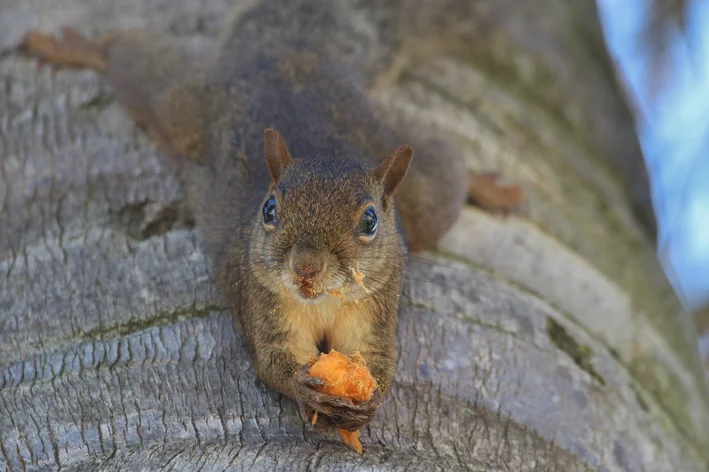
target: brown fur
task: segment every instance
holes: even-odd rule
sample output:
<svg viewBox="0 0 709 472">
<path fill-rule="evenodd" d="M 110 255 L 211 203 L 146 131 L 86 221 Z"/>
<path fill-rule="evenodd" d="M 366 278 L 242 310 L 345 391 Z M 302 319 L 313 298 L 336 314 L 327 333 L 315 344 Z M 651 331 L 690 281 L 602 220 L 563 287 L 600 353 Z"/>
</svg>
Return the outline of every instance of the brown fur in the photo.
<svg viewBox="0 0 709 472">
<path fill-rule="evenodd" d="M 179 170 L 189 204 L 211 252 L 217 290 L 232 309 L 250 347 L 257 372 L 265 384 L 297 400 L 299 404 L 329 416 L 335 426 L 355 430 L 371 420 L 394 376 L 397 315 L 406 239 L 414 251 L 432 247 L 454 222 L 465 200 L 467 179 L 462 159 L 453 147 L 420 138 L 413 132 L 388 128 L 351 78 L 357 75 L 333 58 L 307 49 L 320 47 L 317 38 L 283 27 L 282 10 L 265 2 L 239 17 L 221 49 L 208 42 L 196 47 L 173 38 L 139 31 L 113 32 L 95 43 L 68 31 L 63 42 L 32 32 L 23 45 L 24 51 L 61 67 L 90 67 L 104 74 L 115 90 L 118 101 L 157 140 Z M 362 405 L 316 393 L 304 363 L 319 347 L 351 354 L 360 350 L 380 388 L 371 401 Z M 364 209 L 373 205 L 380 223 L 373 239 L 355 234 Z M 272 194 L 276 201 L 276 224 L 264 224 L 261 208 Z M 252 18 L 258 18 L 265 37 L 253 38 Z M 296 277 L 294 267 L 305 267 L 306 280 Z M 310 304 L 297 295 L 321 295 Z M 297 49 L 290 35 L 298 34 Z"/>
</svg>

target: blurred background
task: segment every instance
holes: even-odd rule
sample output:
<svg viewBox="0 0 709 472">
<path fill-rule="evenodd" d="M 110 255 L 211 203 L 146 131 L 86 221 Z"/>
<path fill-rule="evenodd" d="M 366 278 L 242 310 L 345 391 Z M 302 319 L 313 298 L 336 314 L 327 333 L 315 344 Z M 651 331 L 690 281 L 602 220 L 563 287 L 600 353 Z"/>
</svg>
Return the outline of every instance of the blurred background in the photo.
<svg viewBox="0 0 709 472">
<path fill-rule="evenodd" d="M 596 0 L 607 46 L 636 117 L 638 135 L 647 164 L 658 227 L 658 256 L 671 282 L 684 304 L 696 314 L 698 327 L 703 332 L 700 348 L 705 359 L 709 358 L 709 239 L 709 106 L 709 2 L 701 0 Z"/>
</svg>

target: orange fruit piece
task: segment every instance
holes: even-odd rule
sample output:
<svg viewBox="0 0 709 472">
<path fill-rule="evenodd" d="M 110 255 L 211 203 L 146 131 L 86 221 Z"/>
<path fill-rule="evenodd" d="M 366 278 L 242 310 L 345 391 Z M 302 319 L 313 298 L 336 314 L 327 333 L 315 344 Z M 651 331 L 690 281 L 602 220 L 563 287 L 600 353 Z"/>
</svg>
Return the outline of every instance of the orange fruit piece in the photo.
<svg viewBox="0 0 709 472">
<path fill-rule="evenodd" d="M 318 391 L 334 396 L 347 398 L 355 402 L 364 402 L 369 400 L 377 387 L 376 382 L 366 365 L 364 358 L 357 351 L 351 358 L 333 349 L 328 353 L 323 353 L 310 368 L 310 375 L 324 381 L 325 385 L 317 388 Z"/>
<path fill-rule="evenodd" d="M 357 403 L 368 401 L 376 390 L 377 384 L 366 365 L 364 358 L 357 351 L 350 357 L 332 349 L 329 354 L 323 353 L 310 365 L 310 375 L 323 381 L 326 385 L 316 388 L 320 392 L 335 396 L 347 398 Z M 360 434 L 359 430 L 353 431 L 338 429 L 343 441 L 357 452 L 362 454 L 363 448 L 359 438 Z M 314 416 L 312 421 L 315 425 L 318 416 Z"/>
<path fill-rule="evenodd" d="M 363 450 L 361 442 L 359 441 L 360 431 L 358 430 L 351 432 L 345 429 L 338 429 L 338 430 L 344 442 L 351 447 L 360 454 L 362 454 Z"/>
</svg>

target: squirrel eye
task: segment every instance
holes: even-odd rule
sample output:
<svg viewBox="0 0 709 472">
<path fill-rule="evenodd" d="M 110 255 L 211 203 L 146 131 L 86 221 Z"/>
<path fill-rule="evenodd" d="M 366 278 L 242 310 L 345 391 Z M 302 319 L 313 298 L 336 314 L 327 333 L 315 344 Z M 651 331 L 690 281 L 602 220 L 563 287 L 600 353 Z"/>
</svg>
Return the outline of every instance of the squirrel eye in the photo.
<svg viewBox="0 0 709 472">
<path fill-rule="evenodd" d="M 262 210 L 263 216 L 264 224 L 271 225 L 275 223 L 276 217 L 276 204 L 275 197 L 271 196 L 264 205 Z"/>
<path fill-rule="evenodd" d="M 378 226 L 378 221 L 376 213 L 373 207 L 368 207 L 364 212 L 362 216 L 358 227 L 357 232 L 362 235 L 370 236 L 374 235 Z"/>
</svg>

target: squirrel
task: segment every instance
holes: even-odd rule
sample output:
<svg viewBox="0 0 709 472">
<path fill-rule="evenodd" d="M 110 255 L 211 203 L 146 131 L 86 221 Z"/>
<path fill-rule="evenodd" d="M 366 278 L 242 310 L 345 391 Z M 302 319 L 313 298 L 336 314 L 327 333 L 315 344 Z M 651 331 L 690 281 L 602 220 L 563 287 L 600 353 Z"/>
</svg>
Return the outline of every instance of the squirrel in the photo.
<svg viewBox="0 0 709 472">
<path fill-rule="evenodd" d="M 406 254 L 432 248 L 452 226 L 467 200 L 502 213 L 522 202 L 521 188 L 496 184 L 495 174 L 468 172 L 456 146 L 389 125 L 376 110 L 348 63 L 331 54 L 321 54 L 319 38 L 278 25 L 289 20 L 266 1 L 232 19 L 223 44 L 186 42 L 170 35 L 141 30 L 114 30 L 93 41 L 66 27 L 61 38 L 30 31 L 24 38 L 18 51 L 60 68 L 88 68 L 102 74 L 113 89 L 117 101 L 156 142 L 178 173 L 187 203 L 206 242 L 219 295 L 234 313 L 235 325 L 244 335 L 258 375 L 265 385 L 295 400 L 304 421 L 316 412 L 338 428 L 355 431 L 372 420 L 392 382 L 396 365 L 396 335 L 402 276 Z M 310 356 L 333 349 L 348 355 L 359 351 L 376 381 L 377 389 L 370 400 L 360 404 L 316 391 L 321 382 L 310 375 L 307 365 Z M 270 34 L 260 38 L 258 29 L 270 26 Z"/>
</svg>

